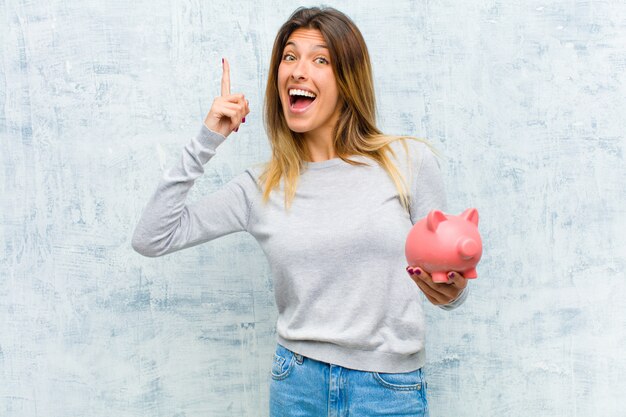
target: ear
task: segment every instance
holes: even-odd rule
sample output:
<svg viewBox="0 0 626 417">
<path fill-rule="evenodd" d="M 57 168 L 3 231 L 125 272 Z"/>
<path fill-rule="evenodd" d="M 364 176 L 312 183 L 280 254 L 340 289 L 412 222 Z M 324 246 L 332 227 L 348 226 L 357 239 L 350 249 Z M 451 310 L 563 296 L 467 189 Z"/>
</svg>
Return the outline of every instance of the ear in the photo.
<svg viewBox="0 0 626 417">
<path fill-rule="evenodd" d="M 476 208 L 468 208 L 461 214 L 461 218 L 462 218 L 473 223 L 477 226 L 478 224 L 479 217 L 478 212 Z"/>
<path fill-rule="evenodd" d="M 446 215 L 441 211 L 436 209 L 430 211 L 427 217 L 427 229 L 435 233 L 438 226 L 441 222 L 446 221 L 447 219 Z"/>
</svg>

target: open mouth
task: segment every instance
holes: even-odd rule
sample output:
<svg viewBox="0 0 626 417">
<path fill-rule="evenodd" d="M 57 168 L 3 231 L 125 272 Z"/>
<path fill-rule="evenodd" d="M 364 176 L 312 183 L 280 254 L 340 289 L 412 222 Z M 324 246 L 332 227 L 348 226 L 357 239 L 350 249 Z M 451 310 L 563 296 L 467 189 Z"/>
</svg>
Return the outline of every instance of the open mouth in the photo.
<svg viewBox="0 0 626 417">
<path fill-rule="evenodd" d="M 299 113 L 304 111 L 310 107 L 312 103 L 316 100 L 316 96 L 315 98 L 297 95 L 289 95 L 289 108 L 294 112 Z"/>
</svg>

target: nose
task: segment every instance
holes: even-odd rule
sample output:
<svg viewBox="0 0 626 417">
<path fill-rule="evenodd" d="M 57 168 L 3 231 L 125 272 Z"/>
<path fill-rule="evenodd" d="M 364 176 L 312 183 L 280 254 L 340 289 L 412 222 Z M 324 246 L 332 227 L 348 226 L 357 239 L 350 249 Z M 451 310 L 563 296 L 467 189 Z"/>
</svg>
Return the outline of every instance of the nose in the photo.
<svg viewBox="0 0 626 417">
<path fill-rule="evenodd" d="M 478 243 L 474 239 L 468 238 L 459 239 L 457 248 L 460 255 L 462 259 L 467 260 L 471 259 L 476 256 L 479 250 Z"/>
<path fill-rule="evenodd" d="M 292 78 L 295 79 L 302 80 L 306 79 L 306 67 L 305 69 L 306 64 L 304 60 L 300 60 L 295 66 L 291 75 Z"/>
</svg>

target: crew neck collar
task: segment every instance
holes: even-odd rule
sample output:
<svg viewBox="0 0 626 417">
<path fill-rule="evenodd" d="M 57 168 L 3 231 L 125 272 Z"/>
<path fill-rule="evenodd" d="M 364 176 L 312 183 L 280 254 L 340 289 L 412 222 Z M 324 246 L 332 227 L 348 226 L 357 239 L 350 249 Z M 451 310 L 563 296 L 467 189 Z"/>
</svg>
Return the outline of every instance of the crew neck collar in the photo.
<svg viewBox="0 0 626 417">
<path fill-rule="evenodd" d="M 314 162 L 303 161 L 303 167 L 309 170 L 314 170 L 321 169 L 338 165 L 342 164 L 347 165 L 350 164 L 337 157 L 326 160 Z M 359 155 L 352 155 L 348 157 L 348 159 L 357 160 L 362 160 L 366 157 Z"/>
<path fill-rule="evenodd" d="M 319 169 L 336 165 L 341 163 L 345 163 L 341 158 L 337 157 L 336 158 L 332 158 L 327 160 L 314 162 L 304 161 L 303 162 L 304 167 L 308 168 L 309 169 Z"/>
</svg>

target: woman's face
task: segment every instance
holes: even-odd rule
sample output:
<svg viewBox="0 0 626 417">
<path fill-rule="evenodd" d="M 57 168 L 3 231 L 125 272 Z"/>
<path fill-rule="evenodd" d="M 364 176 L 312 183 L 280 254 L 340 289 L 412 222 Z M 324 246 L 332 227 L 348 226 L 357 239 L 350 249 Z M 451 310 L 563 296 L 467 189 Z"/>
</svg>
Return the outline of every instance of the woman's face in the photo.
<svg viewBox="0 0 626 417">
<path fill-rule="evenodd" d="M 339 116 L 340 110 L 340 102 L 336 80 L 330 62 L 331 58 L 324 39 L 320 31 L 315 29 L 305 29 L 299 28 L 291 34 L 282 53 L 282 57 L 278 70 L 278 88 L 283 110 L 287 124 L 292 131 L 306 134 L 312 138 L 330 136 Z M 290 96 L 291 89 L 296 89 L 308 91 L 314 94 L 316 98 L 312 101 L 305 99 L 298 99 L 297 104 L 292 104 L 296 96 Z"/>
</svg>

